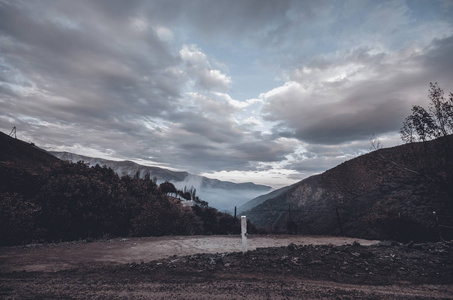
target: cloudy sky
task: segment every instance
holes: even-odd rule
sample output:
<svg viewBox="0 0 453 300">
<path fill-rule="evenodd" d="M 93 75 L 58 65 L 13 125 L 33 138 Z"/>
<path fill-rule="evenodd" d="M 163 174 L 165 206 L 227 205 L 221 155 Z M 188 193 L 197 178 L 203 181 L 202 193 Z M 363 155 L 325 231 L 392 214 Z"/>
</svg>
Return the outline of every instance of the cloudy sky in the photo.
<svg viewBox="0 0 453 300">
<path fill-rule="evenodd" d="M 107 1 L 40 1 L 0 0 L 0 130 L 7 134 L 16 126 L 18 138 L 32 142 L 46 149 L 112 159 L 126 159 L 236 182 L 251 181 L 276 187 L 292 183 L 369 151 L 372 134 L 386 147 L 401 144 L 398 131 L 412 104 L 426 105 L 429 82 L 438 82 L 446 93 L 453 90 L 453 1 L 364 1 L 217 0 Z"/>
</svg>

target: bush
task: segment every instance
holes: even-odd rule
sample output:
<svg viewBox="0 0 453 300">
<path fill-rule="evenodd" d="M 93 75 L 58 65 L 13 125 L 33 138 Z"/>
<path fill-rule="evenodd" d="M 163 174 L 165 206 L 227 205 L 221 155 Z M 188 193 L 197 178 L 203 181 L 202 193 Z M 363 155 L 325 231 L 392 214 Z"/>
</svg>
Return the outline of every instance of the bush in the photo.
<svg viewBox="0 0 453 300">
<path fill-rule="evenodd" d="M 28 243 L 37 238 L 39 238 L 40 228 L 35 225 L 41 211 L 40 207 L 32 203 L 23 200 L 23 198 L 20 194 L 14 193 L 4 193 L 0 195 L 0 241 L 1 245 L 8 245 L 24 243 Z"/>
</svg>

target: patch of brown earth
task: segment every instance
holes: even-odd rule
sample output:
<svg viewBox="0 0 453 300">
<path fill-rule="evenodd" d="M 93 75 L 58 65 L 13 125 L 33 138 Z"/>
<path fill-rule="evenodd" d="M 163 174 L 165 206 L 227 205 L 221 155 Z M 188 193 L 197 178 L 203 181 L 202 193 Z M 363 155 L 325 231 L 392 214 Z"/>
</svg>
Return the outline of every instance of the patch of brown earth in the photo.
<svg viewBox="0 0 453 300">
<path fill-rule="evenodd" d="M 246 253 L 234 252 L 197 254 L 182 256 L 175 256 L 147 262 L 136 261 L 127 263 L 103 262 L 80 263 L 72 268 L 56 272 L 0 272 L 0 298 L 21 299 L 52 298 L 91 299 L 111 298 L 122 299 L 317 299 L 321 298 L 356 299 L 452 299 L 453 291 L 453 243 L 406 244 L 383 242 L 365 246 L 358 243 L 337 246 L 331 245 L 293 245 L 258 249 Z"/>
</svg>

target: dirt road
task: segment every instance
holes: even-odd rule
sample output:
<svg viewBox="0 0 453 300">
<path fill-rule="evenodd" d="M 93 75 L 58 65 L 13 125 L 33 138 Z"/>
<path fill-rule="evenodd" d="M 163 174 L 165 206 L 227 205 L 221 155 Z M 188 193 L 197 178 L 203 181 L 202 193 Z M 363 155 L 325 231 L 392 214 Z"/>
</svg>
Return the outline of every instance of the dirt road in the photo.
<svg viewBox="0 0 453 300">
<path fill-rule="evenodd" d="M 405 245 L 394 243 L 358 240 L 358 243 L 351 244 L 355 239 L 323 237 L 273 236 L 269 237 L 249 237 L 249 247 L 252 251 L 241 253 L 241 243 L 239 237 L 175 237 L 109 240 L 90 243 L 84 242 L 0 248 L 0 299 L 253 299 L 453 299 L 453 243 L 415 244 Z"/>
</svg>

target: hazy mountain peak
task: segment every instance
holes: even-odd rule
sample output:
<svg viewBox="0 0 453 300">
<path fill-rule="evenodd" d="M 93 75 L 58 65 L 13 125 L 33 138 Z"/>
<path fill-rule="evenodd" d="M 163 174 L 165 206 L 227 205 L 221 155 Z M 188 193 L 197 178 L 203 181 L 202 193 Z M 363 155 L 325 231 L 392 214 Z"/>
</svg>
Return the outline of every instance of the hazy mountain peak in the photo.
<svg viewBox="0 0 453 300">
<path fill-rule="evenodd" d="M 118 161 L 89 157 L 67 152 L 50 152 L 57 158 L 74 162 L 83 161 L 93 166 L 97 164 L 111 168 L 120 176 L 134 176 L 138 171 L 141 178 L 144 177 L 148 172 L 152 178 L 156 177 L 158 182 L 170 181 L 179 189 L 183 189 L 185 186 L 189 188 L 192 186 L 197 189 L 197 195 L 205 201 L 209 202 L 210 206 L 214 207 L 221 210 L 232 210 L 236 206 L 241 205 L 250 199 L 269 191 L 271 187 L 250 182 L 242 183 L 236 183 L 214 179 L 192 174 L 182 171 L 174 171 L 158 167 L 147 166 L 141 165 L 131 161 Z"/>
</svg>

